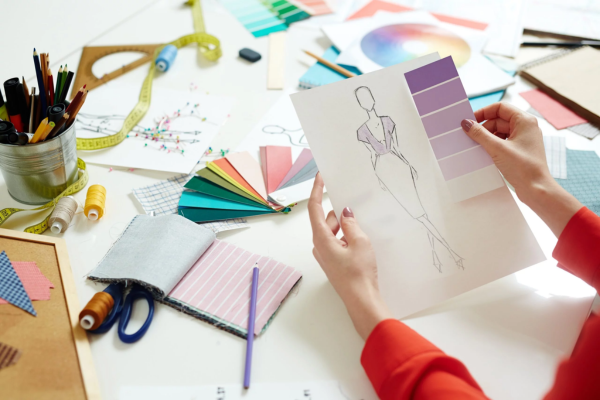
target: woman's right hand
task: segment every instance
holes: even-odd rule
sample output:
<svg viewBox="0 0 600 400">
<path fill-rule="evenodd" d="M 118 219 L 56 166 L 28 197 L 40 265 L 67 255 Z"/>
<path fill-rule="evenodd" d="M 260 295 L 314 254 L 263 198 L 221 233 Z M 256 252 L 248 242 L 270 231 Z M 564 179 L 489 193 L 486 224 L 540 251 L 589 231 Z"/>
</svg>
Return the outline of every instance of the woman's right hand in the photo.
<svg viewBox="0 0 600 400">
<path fill-rule="evenodd" d="M 569 220 L 583 205 L 558 185 L 549 172 L 546 159 L 542 132 L 538 126 L 536 117 L 519 109 L 512 105 L 501 101 L 474 112 L 478 122 L 486 121 L 481 125 L 474 121 L 465 119 L 461 124 L 467 135 L 482 146 L 492 158 L 497 167 L 505 178 L 514 188 L 519 199 L 532 208 L 549 226 L 558 237 Z"/>
</svg>

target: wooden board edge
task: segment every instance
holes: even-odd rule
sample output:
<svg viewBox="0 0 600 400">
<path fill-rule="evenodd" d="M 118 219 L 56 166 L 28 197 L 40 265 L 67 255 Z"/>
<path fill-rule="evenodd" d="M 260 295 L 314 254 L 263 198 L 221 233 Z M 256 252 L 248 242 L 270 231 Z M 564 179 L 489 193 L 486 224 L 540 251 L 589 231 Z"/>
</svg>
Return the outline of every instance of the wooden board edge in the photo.
<svg viewBox="0 0 600 400">
<path fill-rule="evenodd" d="M 78 316 L 81 309 L 78 297 L 65 241 L 61 239 L 55 245 L 56 254 L 62 281 L 63 288 L 69 316 L 72 328 L 74 342 L 78 356 L 82 378 L 86 394 L 87 400 L 101 400 L 101 394 L 99 382 L 97 376 L 92 354 L 86 331 L 79 324 L 79 320 Z"/>
<path fill-rule="evenodd" d="M 30 242 L 49 244 L 55 244 L 64 239 L 45 236 L 34 234 L 18 231 L 0 228 L 0 237 L 4 237 L 12 239 L 17 239 Z"/>
</svg>

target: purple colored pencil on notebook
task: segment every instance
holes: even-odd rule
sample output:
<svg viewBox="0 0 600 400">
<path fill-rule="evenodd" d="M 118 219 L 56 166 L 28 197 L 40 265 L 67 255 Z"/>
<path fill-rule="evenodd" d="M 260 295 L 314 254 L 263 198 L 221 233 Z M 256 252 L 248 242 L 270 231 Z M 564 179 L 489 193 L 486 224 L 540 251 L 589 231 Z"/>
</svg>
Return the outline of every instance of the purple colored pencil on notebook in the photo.
<svg viewBox="0 0 600 400">
<path fill-rule="evenodd" d="M 257 295 L 259 273 L 259 269 L 256 265 L 253 270 L 250 305 L 250 309 L 248 323 L 247 343 L 246 358 L 244 380 L 244 388 L 248 389 L 250 385 L 250 377 L 251 373 L 252 357 L 254 333 L 256 311 Z"/>
</svg>

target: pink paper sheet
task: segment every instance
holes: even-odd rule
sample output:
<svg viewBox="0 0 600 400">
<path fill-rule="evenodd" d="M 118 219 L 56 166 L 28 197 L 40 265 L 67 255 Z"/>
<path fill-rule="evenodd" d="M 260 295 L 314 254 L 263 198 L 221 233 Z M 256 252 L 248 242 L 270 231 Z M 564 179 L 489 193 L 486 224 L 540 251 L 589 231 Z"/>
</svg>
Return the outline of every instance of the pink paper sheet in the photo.
<svg viewBox="0 0 600 400">
<path fill-rule="evenodd" d="M 537 89 L 536 89 L 520 93 L 523 98 L 552 125 L 557 129 L 562 129 L 588 122 L 588 121 L 566 107 L 543 92 Z"/>
<path fill-rule="evenodd" d="M 314 158 L 310 149 L 303 149 L 298 157 L 277 188 L 278 189 L 286 183 L 291 179 L 305 166 Z"/>
<path fill-rule="evenodd" d="M 42 273 L 37 266 L 35 262 L 11 262 L 25 289 L 31 301 L 38 300 L 50 300 L 50 288 L 54 288 L 54 286 Z M 0 298 L 0 304 L 9 304 L 6 300 Z"/>
<path fill-rule="evenodd" d="M 265 177 L 265 181 L 267 186 L 267 193 L 271 193 L 276 190 L 287 173 L 292 167 L 292 154 L 291 147 L 287 146 L 260 146 L 261 163 L 263 168 L 263 173 Z"/>
<path fill-rule="evenodd" d="M 231 153 L 226 156 L 227 160 L 246 181 L 263 199 L 267 200 L 267 191 L 260 164 L 251 156 L 249 152 L 245 151 L 246 152 Z"/>
<path fill-rule="evenodd" d="M 260 270 L 256 313 L 255 334 L 259 334 L 273 314 L 292 288 L 301 277 L 300 272 L 273 259 L 249 252 L 227 242 L 216 240 L 171 292 L 169 296 L 246 329 L 248 324 L 250 293 L 253 267 L 257 264 Z"/>
</svg>

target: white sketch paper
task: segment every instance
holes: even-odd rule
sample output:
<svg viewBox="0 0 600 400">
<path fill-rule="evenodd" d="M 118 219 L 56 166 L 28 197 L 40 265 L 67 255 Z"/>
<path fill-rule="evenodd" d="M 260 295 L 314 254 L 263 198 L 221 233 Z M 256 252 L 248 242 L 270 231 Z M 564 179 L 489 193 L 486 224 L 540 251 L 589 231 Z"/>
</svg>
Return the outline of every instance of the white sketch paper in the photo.
<svg viewBox="0 0 600 400">
<path fill-rule="evenodd" d="M 454 202 L 437 164 L 404 77 L 404 73 L 440 59 L 436 53 L 378 71 L 292 95 L 292 100 L 316 161 L 325 181 L 334 210 L 339 217 L 344 207 L 351 207 L 363 230 L 369 235 L 377 256 L 381 291 L 396 317 L 401 318 L 467 291 L 542 261 L 544 256 L 508 189 L 503 187 L 460 202 Z M 390 117 L 386 122 L 380 118 L 381 125 L 388 125 L 389 137 L 395 129 L 393 153 L 380 156 L 381 172 L 373 162 L 373 153 L 361 138 L 360 130 L 366 124 L 371 131 L 378 129 L 369 127 L 368 105 L 363 108 L 354 91 L 361 87 L 368 87 L 376 104 L 377 115 Z M 417 218 L 424 213 L 443 239 L 435 240 L 435 250 L 446 242 L 450 251 L 437 251 L 432 258 L 431 231 Z M 382 184 L 395 186 L 394 190 L 382 190 Z M 379 131 L 379 145 L 385 132 L 385 128 Z"/>
</svg>

